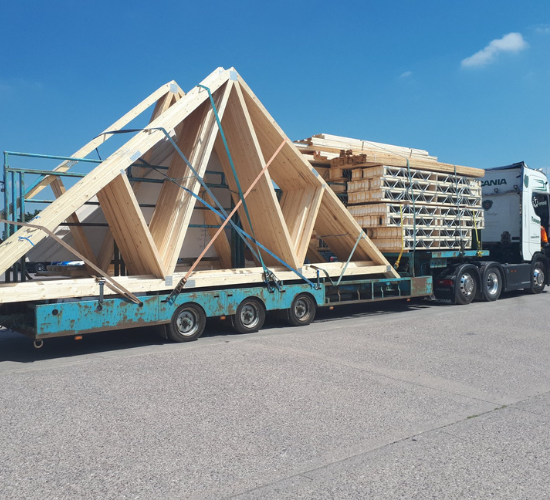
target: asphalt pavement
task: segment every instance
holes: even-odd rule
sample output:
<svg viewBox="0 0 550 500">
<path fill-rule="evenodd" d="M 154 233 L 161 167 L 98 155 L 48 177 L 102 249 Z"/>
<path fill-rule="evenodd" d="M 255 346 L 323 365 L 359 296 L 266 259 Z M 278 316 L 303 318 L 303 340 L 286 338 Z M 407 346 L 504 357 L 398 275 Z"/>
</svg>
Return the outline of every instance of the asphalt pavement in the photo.
<svg viewBox="0 0 550 500">
<path fill-rule="evenodd" d="M 534 296 L 517 293 L 495 302 L 453 306 L 423 302 L 375 304 L 322 311 L 311 326 L 296 328 L 271 319 L 261 332 L 246 335 L 232 334 L 228 322 L 210 321 L 207 334 L 190 344 L 163 343 L 148 329 L 89 335 L 79 342 L 71 338 L 48 339 L 42 349 L 35 351 L 30 340 L 8 331 L 0 331 L 0 499 L 178 499 L 197 498 L 282 499 L 461 498 L 539 499 L 550 497 L 550 335 L 547 318 L 550 293 Z"/>
</svg>

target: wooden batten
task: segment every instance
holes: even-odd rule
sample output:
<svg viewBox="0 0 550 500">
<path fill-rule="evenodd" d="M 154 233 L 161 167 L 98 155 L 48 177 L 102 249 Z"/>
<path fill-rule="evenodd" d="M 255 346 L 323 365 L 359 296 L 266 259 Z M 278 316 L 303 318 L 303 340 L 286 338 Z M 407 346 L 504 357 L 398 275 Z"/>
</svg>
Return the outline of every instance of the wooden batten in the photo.
<svg viewBox="0 0 550 500">
<path fill-rule="evenodd" d="M 99 295 L 99 285 L 96 279 L 89 278 L 50 280 L 51 279 L 38 280 L 31 282 L 7 283 L 0 286 L 0 304 L 17 302 L 41 300 L 53 298 L 61 299 L 74 297 L 95 296 Z M 265 284 L 264 270 L 260 267 L 255 268 L 195 271 L 190 277 L 186 290 L 217 286 L 229 287 L 246 284 Z M 168 292 L 173 289 L 173 285 L 167 287 L 166 280 L 156 278 L 150 276 L 124 276 L 116 277 L 116 282 L 132 293 L 159 292 Z M 387 272 L 389 265 L 376 265 L 371 261 L 363 262 L 350 262 L 346 269 L 346 276 L 379 276 Z M 318 272 L 317 267 L 324 269 L 330 277 L 339 277 L 346 264 L 342 262 L 326 263 L 315 264 L 316 268 L 306 265 L 302 268 L 303 275 L 310 280 L 315 280 Z M 300 281 L 296 274 L 282 267 L 271 268 L 278 278 L 286 282 L 294 280 Z M 180 272 L 173 275 L 173 283 L 185 276 L 185 272 Z M 105 286 L 104 295 L 116 295 L 116 292 Z M 321 274 L 325 276 L 323 270 Z"/>
<path fill-rule="evenodd" d="M 152 238 L 130 183 L 126 175 L 121 174 L 112 181 L 97 194 L 100 204 L 115 240 L 130 274 L 134 275 L 149 274 L 161 279 L 167 275 L 162 264 L 160 256 Z"/>
<path fill-rule="evenodd" d="M 196 204 L 196 198 L 173 182 L 167 180 L 163 184 L 155 210 L 150 224 L 151 232 L 161 255 L 165 267 L 169 273 L 174 270 L 185 238 L 193 210 Z M 218 132 L 215 116 L 209 102 L 205 102 L 184 124 L 179 134 L 181 138 L 178 145 L 200 177 L 204 176 L 214 145 L 215 138 Z M 183 159 L 179 154 L 175 154 L 167 174 L 171 179 L 181 179 L 178 183 L 198 195 L 201 185 Z M 231 80 L 213 96 L 219 115 L 223 117 L 233 82 Z"/>
<path fill-rule="evenodd" d="M 229 240 L 225 231 L 222 231 L 216 238 L 213 244 L 219 260 L 220 262 L 221 268 L 228 269 L 232 267 L 232 253 Z M 210 210 L 204 210 L 205 223 L 208 225 L 222 225 L 222 219 L 217 214 Z M 214 201 L 210 195 L 206 191 L 202 191 L 201 196 L 205 201 L 214 207 Z M 217 234 L 218 230 L 217 228 L 208 228 L 209 235 L 213 238 Z"/>
<path fill-rule="evenodd" d="M 321 203 L 324 191 L 323 185 L 302 190 L 288 191 L 283 192 L 281 200 L 281 206 L 284 218 L 288 228 L 299 261 L 302 265 L 306 257 L 315 223 Z"/>
<path fill-rule="evenodd" d="M 79 226 L 80 222 L 79 218 L 75 212 L 67 217 L 66 221 L 74 225 L 68 227 L 73 238 L 76 249 L 86 258 L 95 265 L 97 265 L 96 257 L 93 252 L 87 237 L 82 226 Z M 55 197 L 58 198 L 66 192 L 66 189 L 61 179 L 57 178 L 52 181 L 51 185 L 50 185 Z M 93 270 L 91 267 L 87 266 L 87 270 L 92 274 Z"/>
</svg>

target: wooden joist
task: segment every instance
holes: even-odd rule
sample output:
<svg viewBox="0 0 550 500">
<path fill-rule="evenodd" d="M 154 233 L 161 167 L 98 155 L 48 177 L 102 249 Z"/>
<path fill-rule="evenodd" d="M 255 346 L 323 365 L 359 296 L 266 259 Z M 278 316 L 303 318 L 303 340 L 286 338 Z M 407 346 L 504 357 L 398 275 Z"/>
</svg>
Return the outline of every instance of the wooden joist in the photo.
<svg viewBox="0 0 550 500">
<path fill-rule="evenodd" d="M 175 268 L 187 230 L 191 215 L 197 200 L 186 189 L 197 195 L 201 186 L 198 180 L 180 155 L 176 153 L 173 158 L 167 174 L 169 178 L 176 181 L 165 180 L 150 224 L 151 232 L 161 254 L 164 265 L 170 275 Z M 218 131 L 215 116 L 207 100 L 183 125 L 179 134 L 180 138 L 178 145 L 200 177 L 204 176 Z M 223 117 L 233 83 L 229 81 L 214 96 L 219 113 Z"/>
<path fill-rule="evenodd" d="M 136 275 L 141 274 L 150 274 L 160 278 L 166 276 L 166 272 L 157 249 L 134 194 L 132 187 L 125 174 L 120 174 L 97 194 L 100 203 L 112 233 L 130 274 Z"/>
<path fill-rule="evenodd" d="M 99 296 L 99 284 L 94 278 L 83 278 L 81 279 L 53 279 L 35 280 L 31 282 L 13 283 L 7 283 L 0 285 L 0 304 L 7 303 L 42 300 L 54 298 L 60 299 L 65 298 L 95 296 Z M 192 274 L 188 283 L 185 288 L 191 290 L 215 286 L 226 287 L 248 284 L 261 284 L 265 283 L 263 267 L 255 268 L 235 269 L 211 271 L 198 271 Z M 121 276 L 114 280 L 132 293 L 163 292 L 169 293 L 174 286 L 167 286 L 165 279 L 157 279 L 151 276 Z M 350 262 L 346 269 L 346 276 L 380 276 L 388 272 L 389 265 L 376 265 L 371 260 L 362 262 Z M 334 263 L 315 264 L 315 266 L 326 270 L 329 276 L 339 277 L 346 263 Z M 272 268 L 278 278 L 286 282 L 300 279 L 296 274 L 282 267 Z M 314 281 L 317 277 L 317 268 L 307 265 L 302 268 L 303 276 Z M 173 282 L 177 283 L 185 274 L 181 272 L 173 275 Z M 116 293 L 106 286 L 104 290 L 105 295 L 115 295 Z"/>
<path fill-rule="evenodd" d="M 300 266 L 271 180 L 270 172 L 268 169 L 257 183 L 254 189 L 245 200 L 252 226 L 251 228 L 243 205 L 239 210 L 240 219 L 246 232 L 252 235 L 270 251 L 295 268 Z M 257 136 L 240 89 L 236 86 L 231 95 L 223 124 L 230 154 L 235 166 L 238 170 L 238 178 L 243 194 L 248 189 L 265 165 L 265 160 L 259 145 Z M 220 136 L 216 144 L 216 151 L 224 170 L 235 204 L 239 198 L 237 182 L 233 177 L 230 163 Z M 262 254 L 262 258 L 267 265 L 279 265 L 278 261 L 264 251 L 259 250 Z"/>
</svg>

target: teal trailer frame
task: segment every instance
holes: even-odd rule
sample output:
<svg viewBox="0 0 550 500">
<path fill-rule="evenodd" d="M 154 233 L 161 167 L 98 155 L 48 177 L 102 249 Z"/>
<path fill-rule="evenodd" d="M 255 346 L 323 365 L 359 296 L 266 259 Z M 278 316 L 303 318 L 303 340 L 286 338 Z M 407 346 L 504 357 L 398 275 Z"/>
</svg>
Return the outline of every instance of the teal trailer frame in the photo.
<svg viewBox="0 0 550 500">
<path fill-rule="evenodd" d="M 141 304 L 136 304 L 122 298 L 93 298 L 71 299 L 53 302 L 32 302 L 19 304 L 19 311 L 0 317 L 1 324 L 35 339 L 76 335 L 102 331 L 151 326 L 169 323 L 176 309 L 184 304 L 192 303 L 201 307 L 209 318 L 234 315 L 241 301 L 254 297 L 261 301 L 267 311 L 290 309 L 296 296 L 306 293 L 313 297 L 318 307 L 373 302 L 429 296 L 433 294 L 432 277 L 415 278 L 377 279 L 355 279 L 335 284 L 329 280 L 320 279 L 318 288 L 313 288 L 307 283 L 290 284 L 270 289 L 265 285 L 251 287 L 184 291 L 173 297 L 165 293 L 140 296 Z"/>
</svg>

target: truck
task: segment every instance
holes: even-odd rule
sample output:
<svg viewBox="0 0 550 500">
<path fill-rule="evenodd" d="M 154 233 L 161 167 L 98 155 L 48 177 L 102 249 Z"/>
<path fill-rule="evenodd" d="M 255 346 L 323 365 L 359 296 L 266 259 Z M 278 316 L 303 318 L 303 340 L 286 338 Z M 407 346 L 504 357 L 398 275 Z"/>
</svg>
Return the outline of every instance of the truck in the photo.
<svg viewBox="0 0 550 500">
<path fill-rule="evenodd" d="M 474 300 L 496 301 L 503 292 L 521 289 L 540 294 L 548 283 L 548 250 L 543 235 L 549 231 L 549 182 L 544 174 L 519 163 L 487 171 L 482 181 L 482 203 L 487 222 L 484 228 L 468 227 L 469 243 L 440 248 L 419 248 L 415 246 L 396 252 L 381 252 L 320 175 L 289 140 L 234 68 L 219 68 L 185 95 L 175 82 L 169 82 L 70 157 L 4 152 L 4 217 L 6 240 L 0 244 L 0 270 L 7 273 L 0 287 L 0 325 L 29 336 L 39 349 L 47 338 L 140 327 L 153 327 L 165 338 L 177 342 L 193 341 L 202 335 L 208 317 L 228 318 L 236 332 L 247 333 L 262 329 L 268 311 L 281 311 L 291 325 L 302 326 L 312 323 L 318 307 L 431 297 L 466 306 Z M 25 257 L 31 252 L 35 261 L 83 260 L 86 276 L 26 282 Z M 131 139 L 105 160 L 87 157 L 112 135 L 134 133 Z M 63 161 L 53 170 L 15 168 L 9 165 L 13 156 Z M 124 126 L 155 102 L 155 110 L 147 128 L 121 130 Z M 322 257 L 308 246 L 315 231 L 338 259 Z M 61 244 L 72 255 L 56 258 L 51 246 L 47 259 L 37 245 L 45 240 Z M 49 203 L 37 217 L 23 224 L 27 203 Z M 206 265 L 215 241 L 219 266 L 203 272 L 196 265 Z M 457 167 L 446 164 L 447 172 L 455 170 L 452 182 L 440 181 L 458 196 Z M 38 199 L 34 196 L 51 184 L 56 200 Z M 400 149 L 397 155 L 412 187 L 409 164 Z M 438 168 L 436 159 L 421 152 L 420 164 Z M 67 171 L 76 163 L 94 166 L 89 173 Z M 410 187 L 414 222 L 423 201 L 415 206 L 415 188 Z M 179 259 L 192 256 L 192 266 L 178 272 Z M 62 227 L 66 237 L 73 237 L 77 251 L 55 232 Z M 444 202 L 456 211 L 461 232 L 460 202 Z M 476 183 L 476 211 L 479 211 L 480 192 Z M 68 190 L 60 179 L 77 182 Z M 24 175 L 34 175 L 30 188 Z"/>
<path fill-rule="evenodd" d="M 434 292 L 436 297 L 450 300 L 459 304 L 467 304 L 476 298 L 488 301 L 496 301 L 503 292 L 523 289 L 533 294 L 541 293 L 548 282 L 548 261 L 550 249 L 542 236 L 549 233 L 549 188 L 547 176 L 542 171 L 531 169 L 523 161 L 513 164 L 486 170 L 485 176 L 482 180 L 482 202 L 485 218 L 485 228 L 481 230 L 478 246 L 489 252 L 480 259 L 472 258 L 456 261 L 443 269 L 441 273 L 434 277 Z"/>
<path fill-rule="evenodd" d="M 420 250 L 403 254 L 399 266 L 400 278 L 381 279 L 346 277 L 336 280 L 318 270 L 315 279 L 308 283 L 293 280 L 255 286 L 218 286 L 203 290 L 184 290 L 168 293 L 147 293 L 139 296 L 140 303 L 136 304 L 124 298 L 88 297 L 55 301 L 36 301 L 4 305 L 0 320 L 3 325 L 31 337 L 36 347 L 41 347 L 45 338 L 78 335 L 99 331 L 151 326 L 164 338 L 177 342 L 188 342 L 201 337 L 208 317 L 228 317 L 236 332 L 247 333 L 262 329 L 267 311 L 282 311 L 289 324 L 296 326 L 308 325 L 314 320 L 317 308 L 415 298 L 432 297 L 454 304 L 466 305 L 474 300 L 495 301 L 505 292 L 522 289 L 534 294 L 541 293 L 548 282 L 548 261 L 550 248 L 541 241 L 541 228 L 549 230 L 549 205 L 550 191 L 546 175 L 522 162 L 487 170 L 482 185 L 486 224 L 474 240 L 476 248 L 468 250 Z M 396 264 L 396 254 L 385 254 L 389 261 Z"/>
</svg>

